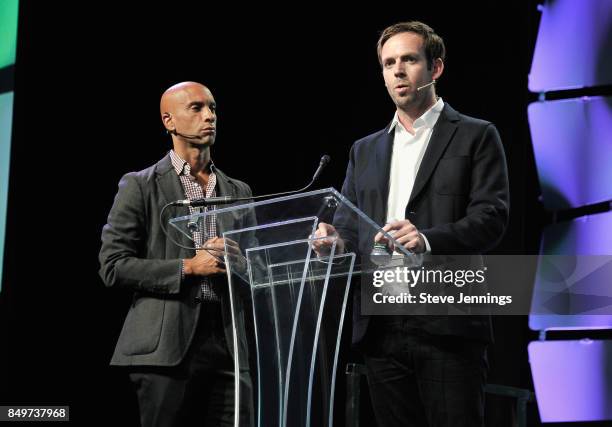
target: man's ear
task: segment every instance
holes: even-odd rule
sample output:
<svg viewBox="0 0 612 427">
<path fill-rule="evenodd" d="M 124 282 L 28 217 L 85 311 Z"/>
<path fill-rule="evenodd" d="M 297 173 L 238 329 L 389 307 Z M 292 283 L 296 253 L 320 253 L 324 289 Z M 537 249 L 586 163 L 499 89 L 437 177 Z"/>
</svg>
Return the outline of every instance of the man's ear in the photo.
<svg viewBox="0 0 612 427">
<path fill-rule="evenodd" d="M 167 112 L 163 112 L 165 113 L 162 113 L 162 121 L 166 130 L 171 131 L 173 131 L 175 128 L 173 121 L 173 118 L 171 114 Z"/>
<path fill-rule="evenodd" d="M 436 58 L 433 63 L 432 80 L 438 80 L 442 74 L 444 69 L 444 63 L 441 58 Z"/>
</svg>

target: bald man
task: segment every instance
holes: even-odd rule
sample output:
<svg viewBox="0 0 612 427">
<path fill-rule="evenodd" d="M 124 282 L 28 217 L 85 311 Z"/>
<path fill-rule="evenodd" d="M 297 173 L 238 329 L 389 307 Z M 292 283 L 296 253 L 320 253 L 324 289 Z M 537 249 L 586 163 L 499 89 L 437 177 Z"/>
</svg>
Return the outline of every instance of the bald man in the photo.
<svg viewBox="0 0 612 427">
<path fill-rule="evenodd" d="M 122 177 L 116 197 L 102 232 L 102 246 L 100 252 L 100 274 L 106 286 L 126 289 L 132 292 L 133 299 L 111 361 L 111 365 L 129 367 L 129 376 L 137 390 L 142 426 L 204 425 L 209 426 L 234 426 L 234 373 L 232 327 L 224 262 L 224 239 L 219 237 L 225 227 L 244 228 L 250 225 L 249 218 L 233 219 L 234 225 L 222 221 L 209 221 L 205 231 L 194 233 L 192 241 L 175 233 L 173 237 L 186 247 L 201 246 L 207 249 L 197 251 L 179 247 L 170 241 L 160 227 L 160 213 L 165 204 L 175 200 L 222 196 L 251 197 L 251 190 L 247 184 L 229 177 L 215 167 L 211 159 L 211 148 L 215 143 L 217 127 L 216 102 L 210 90 L 200 83 L 183 82 L 170 87 L 161 97 L 160 108 L 162 123 L 172 138 L 173 149 L 156 164 L 142 171 L 128 173 Z M 173 217 L 188 215 L 193 207 L 169 208 L 164 213 L 164 222 Z M 250 378 L 240 369 L 241 392 L 250 388 Z"/>
</svg>

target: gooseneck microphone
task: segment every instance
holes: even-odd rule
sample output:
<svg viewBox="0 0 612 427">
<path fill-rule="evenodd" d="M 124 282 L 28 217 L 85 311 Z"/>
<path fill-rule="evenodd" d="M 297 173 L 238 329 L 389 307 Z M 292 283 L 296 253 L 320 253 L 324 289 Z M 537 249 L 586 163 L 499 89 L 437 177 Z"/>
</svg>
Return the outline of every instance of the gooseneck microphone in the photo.
<svg viewBox="0 0 612 427">
<path fill-rule="evenodd" d="M 321 174 L 326 165 L 330 162 L 331 158 L 329 155 L 323 155 L 320 160 L 319 166 L 315 172 L 311 181 L 306 188 L 307 188 L 315 182 Z"/>
<path fill-rule="evenodd" d="M 218 197 L 213 197 L 197 199 L 189 200 L 190 199 L 179 200 L 172 202 L 170 206 L 185 206 L 198 207 L 214 205 L 225 204 L 230 204 L 242 200 L 250 200 L 254 198 L 238 198 L 230 196 L 222 196 Z"/>
<path fill-rule="evenodd" d="M 436 84 L 436 80 L 434 79 L 429 83 L 419 87 L 416 90 L 417 92 L 425 88 Z"/>
<path fill-rule="evenodd" d="M 329 155 L 322 155 L 319 165 L 308 185 L 300 189 L 285 192 L 249 197 L 241 197 L 225 196 L 213 197 L 189 200 L 189 199 L 173 201 L 170 205 L 173 206 L 184 206 L 199 207 L 224 204 L 229 204 L 241 201 L 246 201 L 255 200 L 263 198 L 274 197 L 298 193 L 306 190 L 311 187 L 321 174 L 326 165 L 330 162 L 331 159 Z"/>
<path fill-rule="evenodd" d="M 330 161 L 330 156 L 324 155 L 321 159 L 318 167 L 310 182 L 304 187 L 298 190 L 284 192 L 258 196 L 244 197 L 238 197 L 226 196 L 189 200 L 179 200 L 168 203 L 161 209 L 159 216 L 159 220 L 162 231 L 167 238 L 178 247 L 190 250 L 209 250 L 205 247 L 197 246 L 192 247 L 183 245 L 173 238 L 167 231 L 164 220 L 164 213 L 169 206 L 190 206 L 194 207 L 227 204 L 242 201 L 249 201 L 264 198 L 287 195 L 298 193 L 306 190 L 311 187 L 321 174 L 323 169 Z M 216 255 L 211 253 L 214 257 Z"/>
</svg>

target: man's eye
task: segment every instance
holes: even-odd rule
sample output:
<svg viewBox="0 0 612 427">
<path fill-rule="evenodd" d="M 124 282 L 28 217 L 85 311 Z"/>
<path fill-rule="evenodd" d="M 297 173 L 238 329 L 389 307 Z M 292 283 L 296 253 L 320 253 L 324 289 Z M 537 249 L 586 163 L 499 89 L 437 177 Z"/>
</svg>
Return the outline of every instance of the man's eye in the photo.
<svg viewBox="0 0 612 427">
<path fill-rule="evenodd" d="M 192 111 L 196 111 L 196 112 L 201 110 L 201 107 L 197 106 L 192 106 L 191 109 Z"/>
</svg>

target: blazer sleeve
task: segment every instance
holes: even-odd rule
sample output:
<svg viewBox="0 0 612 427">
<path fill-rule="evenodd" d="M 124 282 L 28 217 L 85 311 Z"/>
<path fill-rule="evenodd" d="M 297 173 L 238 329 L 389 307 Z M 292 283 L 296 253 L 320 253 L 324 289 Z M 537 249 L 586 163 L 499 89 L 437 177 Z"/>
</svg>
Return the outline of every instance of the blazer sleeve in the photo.
<svg viewBox="0 0 612 427">
<path fill-rule="evenodd" d="M 333 225 L 337 230 L 340 237 L 344 240 L 346 252 L 356 251 L 358 248 L 358 228 L 359 220 L 356 214 L 342 203 L 334 216 Z M 354 178 L 355 166 L 355 144 L 352 145 L 349 155 L 349 160 L 344 181 L 342 187 L 341 194 L 357 207 L 358 204 Z"/>
<path fill-rule="evenodd" d="M 509 217 L 509 187 L 506 160 L 500 137 L 494 125 L 488 123 L 475 148 L 471 162 L 472 169 L 470 187 L 465 216 L 455 222 L 443 224 L 420 230 L 422 234 L 426 235 L 431 247 L 432 254 L 446 253 L 451 254 L 477 254 L 485 252 L 495 247 L 503 236 Z"/>
<path fill-rule="evenodd" d="M 102 230 L 102 246 L 99 254 L 100 268 L 99 273 L 107 287 L 118 287 L 158 294 L 176 294 L 180 292 L 182 277 L 182 261 L 178 259 L 147 259 L 147 233 L 148 225 L 146 217 L 146 209 L 142 190 L 136 174 L 130 173 L 122 177 L 119 185 L 119 189 L 108 217 L 107 223 Z"/>
</svg>

